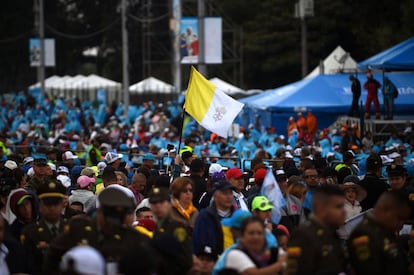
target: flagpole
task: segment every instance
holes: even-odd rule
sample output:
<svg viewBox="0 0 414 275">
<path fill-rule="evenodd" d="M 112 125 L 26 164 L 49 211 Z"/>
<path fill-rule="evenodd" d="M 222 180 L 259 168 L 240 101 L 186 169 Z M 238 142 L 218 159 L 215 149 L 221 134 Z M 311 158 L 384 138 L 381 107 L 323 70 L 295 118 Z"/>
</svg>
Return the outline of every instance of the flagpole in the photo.
<svg viewBox="0 0 414 275">
<path fill-rule="evenodd" d="M 181 145 L 183 133 L 184 128 L 183 130 L 185 115 L 185 107 L 183 106 L 182 110 L 183 110 L 181 123 L 179 131 L 179 142 L 177 152 L 178 156 L 180 153 Z"/>
</svg>

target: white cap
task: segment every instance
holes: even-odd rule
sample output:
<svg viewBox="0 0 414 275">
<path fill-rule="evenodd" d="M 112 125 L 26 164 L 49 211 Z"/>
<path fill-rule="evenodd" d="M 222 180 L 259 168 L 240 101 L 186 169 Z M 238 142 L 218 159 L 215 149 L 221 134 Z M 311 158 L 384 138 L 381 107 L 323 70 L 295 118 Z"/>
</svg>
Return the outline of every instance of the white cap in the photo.
<svg viewBox="0 0 414 275">
<path fill-rule="evenodd" d="M 212 175 L 213 173 L 220 172 L 224 169 L 223 168 L 220 164 L 214 163 L 210 165 L 209 170 L 209 174 Z"/>
<path fill-rule="evenodd" d="M 105 261 L 101 254 L 95 249 L 89 246 L 78 246 L 71 249 L 63 255 L 60 266 L 61 271 L 67 271 L 70 266 L 74 269 L 74 271 L 79 274 L 98 275 L 105 275 Z"/>
<path fill-rule="evenodd" d="M 75 155 L 70 151 L 67 151 L 63 153 L 62 158 L 64 160 L 71 160 L 76 159 L 79 157 Z"/>
<path fill-rule="evenodd" d="M 123 154 L 119 154 L 114 152 L 108 152 L 105 156 L 105 161 L 108 163 L 106 164 L 110 164 L 123 157 Z"/>
<path fill-rule="evenodd" d="M 33 177 L 35 174 L 33 167 L 32 167 L 27 171 L 27 175 L 30 177 Z"/>
<path fill-rule="evenodd" d="M 13 170 L 17 168 L 18 168 L 18 166 L 16 162 L 11 160 L 7 160 L 4 165 L 4 167 L 9 168 L 7 169 Z"/>
<path fill-rule="evenodd" d="M 98 172 L 100 173 L 104 172 L 103 171 L 107 166 L 108 165 L 104 162 L 102 161 L 97 164 Z"/>
<path fill-rule="evenodd" d="M 57 173 L 65 173 L 69 174 L 69 169 L 65 166 L 59 166 L 57 169 Z"/>
<path fill-rule="evenodd" d="M 29 163 L 34 161 L 34 158 L 29 156 L 29 157 L 24 158 L 23 163 L 25 165 L 29 164 Z"/>
<path fill-rule="evenodd" d="M 394 162 L 394 160 L 386 155 L 381 155 L 380 158 L 381 156 L 382 164 L 384 165 L 389 164 L 393 162 Z"/>
<path fill-rule="evenodd" d="M 296 148 L 294 151 L 294 155 L 297 156 L 301 156 L 302 149 L 300 148 Z"/>
<path fill-rule="evenodd" d="M 402 156 L 398 153 L 396 152 L 394 152 L 388 155 L 388 157 L 392 159 L 398 158 Z"/>
</svg>

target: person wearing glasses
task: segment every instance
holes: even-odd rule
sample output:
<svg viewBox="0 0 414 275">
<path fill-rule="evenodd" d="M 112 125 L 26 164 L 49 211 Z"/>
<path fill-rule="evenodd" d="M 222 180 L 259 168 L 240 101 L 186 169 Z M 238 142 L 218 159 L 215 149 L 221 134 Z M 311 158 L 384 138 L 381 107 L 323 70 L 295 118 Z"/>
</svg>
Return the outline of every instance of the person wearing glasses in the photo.
<svg viewBox="0 0 414 275">
<path fill-rule="evenodd" d="M 193 204 L 193 184 L 192 180 L 188 177 L 180 177 L 174 180 L 170 188 L 172 196 L 172 206 L 171 217 L 175 220 L 189 227 L 191 233 L 193 229 L 199 212 Z"/>
<path fill-rule="evenodd" d="M 313 167 L 311 168 L 307 168 L 303 173 L 302 177 L 308 188 L 303 205 L 304 210 L 306 217 L 308 217 L 310 212 L 312 212 L 313 208 L 312 207 L 312 200 L 313 194 L 315 190 L 319 185 L 319 176 L 317 170 Z"/>
</svg>

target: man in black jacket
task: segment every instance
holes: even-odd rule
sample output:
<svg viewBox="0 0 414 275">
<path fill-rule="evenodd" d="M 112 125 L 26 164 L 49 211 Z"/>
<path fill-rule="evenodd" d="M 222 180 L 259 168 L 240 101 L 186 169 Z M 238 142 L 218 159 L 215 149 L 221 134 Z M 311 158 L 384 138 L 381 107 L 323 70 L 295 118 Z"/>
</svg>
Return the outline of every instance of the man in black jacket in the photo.
<svg viewBox="0 0 414 275">
<path fill-rule="evenodd" d="M 191 162 L 190 167 L 190 177 L 194 184 L 193 203 L 193 204 L 197 209 L 201 209 L 199 207 L 199 202 L 200 198 L 207 189 L 207 185 L 206 180 L 204 176 L 205 166 L 203 160 L 199 159 L 195 159 Z"/>
<path fill-rule="evenodd" d="M 389 189 L 389 185 L 385 181 L 380 178 L 381 174 L 382 162 L 381 158 L 377 155 L 373 154 L 368 157 L 366 164 L 366 168 L 367 172 L 363 180 L 358 183 L 367 191 L 367 197 L 361 202 L 362 210 L 365 211 L 369 209 L 374 207 L 374 206 L 381 194 Z"/>
</svg>

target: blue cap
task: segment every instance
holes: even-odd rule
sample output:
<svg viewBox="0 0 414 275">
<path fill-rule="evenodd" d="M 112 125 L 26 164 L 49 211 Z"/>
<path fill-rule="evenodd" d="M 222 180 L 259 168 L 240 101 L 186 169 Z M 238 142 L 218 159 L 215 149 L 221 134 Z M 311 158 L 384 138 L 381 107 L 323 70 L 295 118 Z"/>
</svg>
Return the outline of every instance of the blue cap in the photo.
<svg viewBox="0 0 414 275">
<path fill-rule="evenodd" d="M 252 213 L 248 211 L 240 209 L 237 209 L 233 214 L 231 217 L 222 219 L 221 224 L 224 226 L 235 228 L 239 228 L 241 227 L 241 223 L 246 219 L 252 216 Z"/>
<path fill-rule="evenodd" d="M 145 160 L 155 161 L 155 159 L 154 155 L 150 153 L 145 153 L 147 154 L 144 154 L 142 159 Z"/>
</svg>

